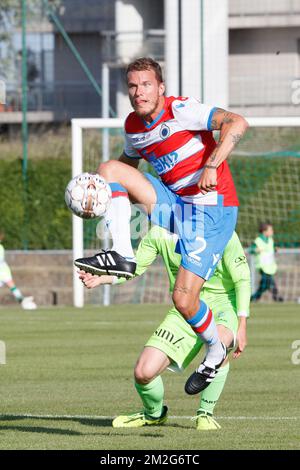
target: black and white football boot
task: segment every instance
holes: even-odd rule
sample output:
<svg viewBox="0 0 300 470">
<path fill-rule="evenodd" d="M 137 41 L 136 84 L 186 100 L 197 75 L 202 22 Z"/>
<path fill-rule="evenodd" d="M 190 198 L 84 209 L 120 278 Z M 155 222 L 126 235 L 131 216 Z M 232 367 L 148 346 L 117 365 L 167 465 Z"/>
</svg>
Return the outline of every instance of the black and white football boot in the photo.
<svg viewBox="0 0 300 470">
<path fill-rule="evenodd" d="M 190 395 L 194 395 L 201 392 L 207 387 L 208 387 L 218 372 L 218 370 L 227 356 L 227 349 L 225 345 L 221 342 L 223 350 L 223 357 L 221 361 L 216 365 L 212 366 L 207 364 L 206 361 L 207 355 L 204 359 L 197 370 L 189 377 L 185 385 L 185 392 Z"/>
<path fill-rule="evenodd" d="M 77 259 L 74 261 L 74 265 L 84 271 L 96 275 L 110 275 L 120 277 L 124 277 L 128 279 L 134 277 L 135 272 L 136 268 L 136 261 L 131 261 L 118 254 L 116 251 L 108 250 L 104 250 L 91 257 Z"/>
</svg>

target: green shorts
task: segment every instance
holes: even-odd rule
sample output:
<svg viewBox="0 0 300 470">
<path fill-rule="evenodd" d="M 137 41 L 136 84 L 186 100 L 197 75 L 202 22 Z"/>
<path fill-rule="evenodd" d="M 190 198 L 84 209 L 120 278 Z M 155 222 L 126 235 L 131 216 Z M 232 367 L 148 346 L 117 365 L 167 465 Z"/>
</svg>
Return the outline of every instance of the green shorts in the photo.
<svg viewBox="0 0 300 470">
<path fill-rule="evenodd" d="M 169 369 L 176 371 L 182 371 L 188 366 L 200 350 L 203 344 L 202 340 L 195 333 L 179 312 L 173 307 L 148 341 L 145 346 L 154 347 L 162 351 L 171 359 L 172 363 Z M 215 320 L 216 324 L 223 325 L 232 331 L 235 343 L 236 334 L 238 326 L 238 319 L 236 313 L 231 304 L 223 305 L 222 309 L 213 310 Z"/>
<path fill-rule="evenodd" d="M 6 262 L 4 262 L 0 264 L 0 287 L 4 284 L 5 284 L 12 279 L 12 276 L 11 271 L 9 267 Z"/>
</svg>

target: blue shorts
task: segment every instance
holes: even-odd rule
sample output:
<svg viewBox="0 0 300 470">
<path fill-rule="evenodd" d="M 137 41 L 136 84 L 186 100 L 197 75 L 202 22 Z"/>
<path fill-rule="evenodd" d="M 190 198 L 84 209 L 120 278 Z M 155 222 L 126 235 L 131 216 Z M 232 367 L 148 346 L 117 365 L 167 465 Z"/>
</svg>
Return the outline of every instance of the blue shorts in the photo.
<svg viewBox="0 0 300 470">
<path fill-rule="evenodd" d="M 218 201 L 217 205 L 205 205 L 193 204 L 184 202 L 181 198 L 170 190 L 158 179 L 147 173 L 144 174 L 154 188 L 158 201 L 151 213 L 150 218 L 151 223 L 158 225 L 178 235 L 178 240 L 176 251 L 182 255 L 181 265 L 186 269 L 207 280 L 212 276 L 218 262 L 221 258 L 224 250 L 234 231 L 237 219 L 238 207 L 223 206 L 223 196 L 218 195 Z"/>
</svg>

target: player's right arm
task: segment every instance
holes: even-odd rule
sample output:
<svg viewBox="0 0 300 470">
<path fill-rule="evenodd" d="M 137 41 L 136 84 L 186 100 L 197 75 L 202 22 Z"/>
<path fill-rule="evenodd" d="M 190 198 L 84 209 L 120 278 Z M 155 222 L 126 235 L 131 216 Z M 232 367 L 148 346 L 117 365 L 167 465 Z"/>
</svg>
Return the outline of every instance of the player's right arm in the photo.
<svg viewBox="0 0 300 470">
<path fill-rule="evenodd" d="M 123 152 L 121 156 L 119 157 L 119 161 L 135 168 L 138 168 L 140 159 L 139 158 L 135 158 L 129 157 Z"/>
<path fill-rule="evenodd" d="M 219 141 L 217 145 L 206 159 L 198 183 L 201 193 L 205 194 L 210 191 L 214 191 L 217 184 L 217 169 L 228 157 L 245 132 L 248 126 L 247 121 L 241 116 L 235 113 L 220 108 L 208 106 L 200 102 L 191 96 L 183 101 L 175 100 L 172 105 L 174 116 L 183 128 L 188 130 L 209 131 L 220 131 Z"/>
<path fill-rule="evenodd" d="M 230 112 L 220 108 L 216 108 L 211 119 L 211 130 L 219 130 L 220 134 L 219 141 L 215 149 L 208 158 L 205 165 L 204 170 L 199 179 L 198 185 L 202 193 L 205 193 L 209 191 L 214 191 L 217 184 L 217 168 L 227 159 L 246 131 L 248 127 L 247 121 L 241 116 L 235 113 Z"/>
</svg>

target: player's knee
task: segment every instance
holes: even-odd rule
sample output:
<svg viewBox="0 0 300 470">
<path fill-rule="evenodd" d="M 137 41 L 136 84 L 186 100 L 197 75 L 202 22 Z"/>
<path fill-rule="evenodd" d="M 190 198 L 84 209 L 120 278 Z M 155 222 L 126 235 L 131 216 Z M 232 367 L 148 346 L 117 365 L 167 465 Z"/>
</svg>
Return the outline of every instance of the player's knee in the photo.
<svg viewBox="0 0 300 470">
<path fill-rule="evenodd" d="M 185 295 L 179 294 L 175 292 L 172 297 L 174 304 L 176 308 L 184 317 L 185 318 L 189 318 L 194 315 L 195 311 L 195 306 L 193 301 L 189 297 Z"/>
<path fill-rule="evenodd" d="M 147 384 L 151 382 L 155 377 L 155 374 L 151 366 L 144 363 L 142 364 L 137 364 L 135 368 L 134 373 L 135 381 L 140 384 Z"/>
<path fill-rule="evenodd" d="M 111 181 L 116 179 L 118 174 L 119 167 L 119 163 L 118 161 L 110 160 L 111 161 L 101 163 L 98 168 L 97 171 L 101 176 L 108 181 Z"/>
</svg>

